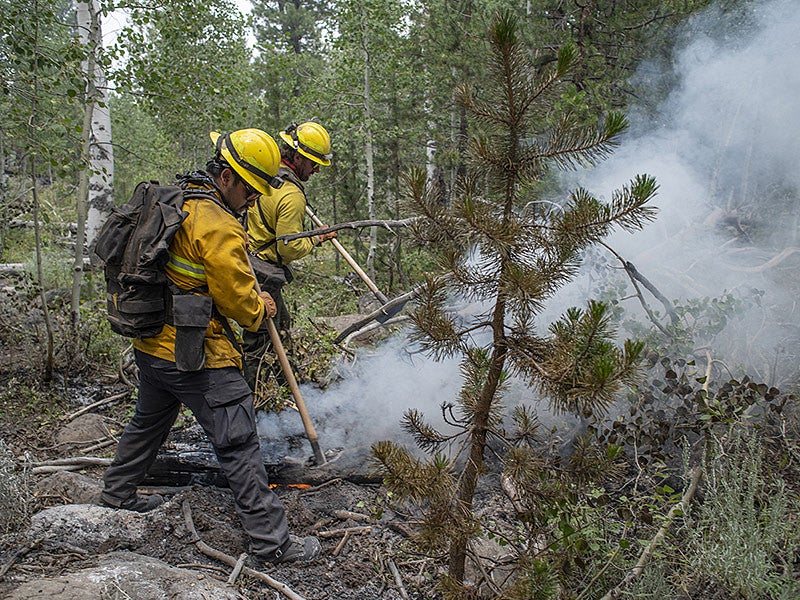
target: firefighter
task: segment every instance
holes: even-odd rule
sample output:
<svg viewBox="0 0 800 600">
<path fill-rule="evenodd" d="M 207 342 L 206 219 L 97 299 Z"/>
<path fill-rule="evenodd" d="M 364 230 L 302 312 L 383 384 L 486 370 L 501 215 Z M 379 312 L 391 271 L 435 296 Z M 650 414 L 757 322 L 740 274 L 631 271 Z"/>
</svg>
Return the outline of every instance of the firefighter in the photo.
<svg viewBox="0 0 800 600">
<path fill-rule="evenodd" d="M 282 298 L 281 288 L 292 279 L 289 263 L 307 255 L 316 247 L 328 240 L 336 237 L 336 231 L 308 238 L 300 238 L 287 243 L 276 241 L 276 237 L 303 231 L 306 205 L 305 184 L 312 175 L 319 172 L 321 166 L 330 166 L 332 157 L 330 135 L 322 125 L 314 121 L 308 121 L 297 125 L 293 123 L 284 130 L 279 132 L 280 142 L 281 165 L 277 175 L 284 180 L 284 185 L 272 195 L 262 196 L 248 212 L 247 221 L 249 247 L 257 277 L 263 289 L 268 290 L 275 300 L 277 308 L 276 327 L 285 337 L 291 325 L 291 317 Z M 245 376 L 253 391 L 263 355 L 271 349 L 271 343 L 265 323 L 256 332 L 245 331 L 243 335 L 243 346 L 245 353 Z"/>
<path fill-rule="evenodd" d="M 321 551 L 317 537 L 300 538 L 289 533 L 286 516 L 279 497 L 270 489 L 260 450 L 251 391 L 242 374 L 242 357 L 227 319 L 234 319 L 244 330 L 257 331 L 263 320 L 277 313 L 274 301 L 267 292 L 257 292 L 248 262 L 246 234 L 240 220 L 259 197 L 274 195 L 283 182 L 277 177 L 280 161 L 279 149 L 273 138 L 259 129 L 242 129 L 226 135 L 210 133 L 217 151 L 204 170 L 188 173 L 177 182 L 184 190 L 184 209 L 188 214 L 170 245 L 166 273 L 175 291 L 171 318 L 157 336 L 133 341 L 140 383 L 134 415 L 121 436 L 113 462 L 105 473 L 101 505 L 140 512 L 152 510 L 164 501 L 159 495 L 137 495 L 137 485 L 143 481 L 183 404 L 191 410 L 213 444 L 219 463 L 232 491 L 241 522 L 251 541 L 251 553 L 256 560 L 274 563 L 313 560 Z M 207 321 L 198 323 L 199 315 L 208 313 Z"/>
</svg>

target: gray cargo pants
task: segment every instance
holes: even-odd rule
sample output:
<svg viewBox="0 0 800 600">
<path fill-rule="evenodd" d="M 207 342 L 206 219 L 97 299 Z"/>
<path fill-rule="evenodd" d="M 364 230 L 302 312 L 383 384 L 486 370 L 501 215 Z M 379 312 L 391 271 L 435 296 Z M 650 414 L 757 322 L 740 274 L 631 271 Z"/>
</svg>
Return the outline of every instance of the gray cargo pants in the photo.
<svg viewBox="0 0 800 600">
<path fill-rule="evenodd" d="M 140 379 L 139 394 L 134 415 L 121 436 L 114 461 L 105 472 L 102 500 L 115 507 L 136 493 L 137 485 L 143 481 L 178 414 L 182 402 L 191 410 L 212 443 L 222 470 L 229 483 L 243 527 L 251 540 L 251 553 L 270 561 L 276 551 L 289 543 L 288 525 L 281 501 L 269 487 L 255 425 L 255 415 L 251 391 L 237 368 L 207 369 L 195 372 L 180 372 L 174 363 L 137 351 L 135 355 Z"/>
</svg>

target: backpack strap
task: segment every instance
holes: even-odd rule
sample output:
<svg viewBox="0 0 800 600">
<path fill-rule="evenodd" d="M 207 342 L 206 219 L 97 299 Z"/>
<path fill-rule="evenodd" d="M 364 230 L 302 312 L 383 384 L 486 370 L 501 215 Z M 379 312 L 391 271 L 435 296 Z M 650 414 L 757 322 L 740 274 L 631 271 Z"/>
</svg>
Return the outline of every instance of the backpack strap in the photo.
<svg viewBox="0 0 800 600">
<path fill-rule="evenodd" d="M 250 253 L 257 256 L 259 253 L 273 245 L 277 246 L 276 247 L 277 265 L 283 266 L 281 256 L 277 244 L 277 235 L 275 230 L 268 223 L 260 201 L 256 201 L 256 206 L 258 209 L 259 215 L 266 231 L 273 236 L 272 240 L 266 242 Z M 299 189 L 305 198 L 304 186 L 292 169 L 285 165 L 281 165 L 278 172 L 278 177 L 291 182 Z"/>
<path fill-rule="evenodd" d="M 253 251 L 252 254 L 256 255 L 274 244 L 277 246 L 277 236 L 276 231 L 268 224 L 260 201 L 256 201 L 256 206 L 263 224 L 267 232 L 273 235 L 273 239 L 263 244 Z M 278 257 L 279 262 L 280 260 L 280 255 L 276 248 L 276 254 Z"/>
</svg>

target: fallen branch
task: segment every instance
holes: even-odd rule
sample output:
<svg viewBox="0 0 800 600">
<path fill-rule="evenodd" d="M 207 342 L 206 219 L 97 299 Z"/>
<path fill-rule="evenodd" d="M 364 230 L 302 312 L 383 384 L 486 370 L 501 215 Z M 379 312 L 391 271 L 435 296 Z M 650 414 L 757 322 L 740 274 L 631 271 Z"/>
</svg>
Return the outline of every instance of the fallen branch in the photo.
<svg viewBox="0 0 800 600">
<path fill-rule="evenodd" d="M 350 532 L 346 532 L 337 546 L 334 551 L 333 554 L 334 557 L 338 556 L 341 551 L 344 547 L 346 543 L 349 538 Z"/>
<path fill-rule="evenodd" d="M 55 459 L 44 461 L 33 462 L 30 464 L 34 467 L 53 466 L 75 466 L 79 467 L 90 466 L 107 466 L 111 464 L 112 460 L 111 458 L 107 458 L 84 456 L 77 456 L 79 457 L 74 457 Z"/>
<path fill-rule="evenodd" d="M 345 351 L 347 347 L 353 340 L 366 335 L 376 330 L 394 325 L 396 325 L 410 321 L 410 317 L 404 315 L 394 317 L 382 323 L 376 321 L 364 326 L 353 332 L 348 334 L 341 342 Z"/>
<path fill-rule="evenodd" d="M 227 580 L 227 584 L 232 586 L 235 582 L 241 572 L 248 555 L 247 553 L 242 553 L 239 557 L 234 568 L 231 573 Z"/>
<path fill-rule="evenodd" d="M 365 514 L 353 512 L 345 510 L 334 510 L 333 515 L 338 518 L 344 520 L 351 519 L 357 521 L 374 522 L 374 520 L 369 516 Z"/>
<path fill-rule="evenodd" d="M 112 445 L 116 443 L 117 439 L 113 437 L 108 437 L 105 441 L 101 441 L 93 445 L 88 446 L 81 449 L 82 452 L 89 452 L 101 449 Z"/>
<path fill-rule="evenodd" d="M 356 534 L 371 533 L 372 527 L 370 526 L 360 526 L 356 527 L 336 529 L 318 532 L 318 536 L 322 538 L 330 538 L 340 536 L 338 535 Z"/>
<path fill-rule="evenodd" d="M 390 556 L 387 561 L 396 583 L 399 589 L 401 595 L 405 600 L 409 600 L 409 597 L 405 588 L 403 582 L 401 575 L 396 565 Z"/>
<path fill-rule="evenodd" d="M 7 572 L 15 562 L 39 545 L 44 540 L 44 536 L 33 541 L 27 546 L 16 551 L 11 557 L 7 563 L 0 567 L 0 581 L 4 577 Z"/>
<path fill-rule="evenodd" d="M 341 223 L 329 227 L 316 229 L 302 232 L 277 236 L 276 240 L 283 241 L 285 245 L 289 242 L 297 239 L 311 237 L 345 229 L 351 229 L 353 230 L 368 227 L 381 227 L 391 232 L 392 228 L 407 227 L 417 220 L 417 217 L 400 220 L 365 220 Z"/>
<path fill-rule="evenodd" d="M 388 527 L 397 533 L 409 539 L 414 537 L 414 531 L 406 524 L 394 521 L 388 521 L 386 524 Z"/>
<path fill-rule="evenodd" d="M 759 266 L 747 267 L 741 267 L 728 265 L 728 268 L 733 271 L 740 272 L 751 272 L 749 273 L 763 272 L 776 266 L 795 253 L 800 252 L 800 247 L 787 247 L 771 259 Z"/>
<path fill-rule="evenodd" d="M 78 410 L 73 413 L 60 417 L 60 421 L 70 421 L 100 406 L 128 397 L 132 390 L 127 390 L 125 391 L 97 401 Z"/>
<path fill-rule="evenodd" d="M 659 530 L 641 554 L 636 564 L 633 568 L 618 585 L 603 596 L 602 600 L 613 600 L 619 597 L 630 583 L 643 572 L 645 565 L 659 543 L 665 536 L 675 517 L 679 514 L 685 514 L 699 484 L 703 471 L 701 466 L 697 465 L 690 471 L 690 483 L 680 502 L 672 507 Z"/>
<path fill-rule="evenodd" d="M 30 470 L 30 474 L 49 474 L 58 472 L 71 471 L 75 471 L 79 470 L 84 467 L 73 465 L 67 465 L 63 466 L 51 466 L 35 467 Z"/>
<path fill-rule="evenodd" d="M 404 304 L 415 298 L 419 291 L 419 287 L 412 290 L 393 299 L 367 315 L 363 318 L 340 332 L 334 342 L 338 344 L 347 338 L 351 334 L 360 330 L 368 324 L 384 315 L 390 313 L 393 308 Z"/>
<path fill-rule="evenodd" d="M 231 556 L 215 549 L 209 546 L 202 541 L 197 532 L 193 522 L 191 510 L 188 499 L 184 499 L 182 506 L 185 525 L 191 536 L 190 543 L 194 543 L 198 550 L 207 556 L 235 568 L 239 561 Z M 240 570 L 250 576 L 260 580 L 268 585 L 291 600 L 305 600 L 305 598 L 292 590 L 285 584 L 276 580 L 262 572 L 243 566 Z"/>
</svg>

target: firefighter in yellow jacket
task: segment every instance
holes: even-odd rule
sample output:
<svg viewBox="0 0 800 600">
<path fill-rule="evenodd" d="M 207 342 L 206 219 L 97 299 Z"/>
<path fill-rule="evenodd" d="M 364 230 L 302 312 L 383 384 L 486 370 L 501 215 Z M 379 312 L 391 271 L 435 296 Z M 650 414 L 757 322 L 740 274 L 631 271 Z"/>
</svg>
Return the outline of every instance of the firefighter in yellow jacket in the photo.
<svg viewBox="0 0 800 600">
<path fill-rule="evenodd" d="M 275 315 L 275 303 L 267 292 L 258 293 L 248 262 L 245 232 L 240 219 L 260 196 L 270 196 L 283 182 L 277 177 L 280 152 L 272 137 L 259 129 L 243 129 L 226 135 L 210 134 L 216 145 L 215 155 L 204 170 L 186 174 L 177 182 L 184 190 L 184 211 L 188 213 L 170 246 L 166 273 L 174 292 L 172 312 L 160 335 L 133 341 L 140 382 L 135 414 L 121 436 L 114 461 L 105 473 L 101 505 L 146 513 L 164 501 L 160 496 L 137 495 L 137 485 L 144 479 L 183 404 L 191 410 L 214 446 L 220 466 L 230 485 L 244 529 L 250 537 L 252 555 L 259 560 L 274 563 L 312 560 L 321 550 L 316 537 L 299 538 L 290 534 L 281 501 L 270 489 L 260 450 L 251 391 L 242 375 L 242 358 L 228 320 L 233 319 L 245 330 L 256 331 L 265 319 Z"/>
<path fill-rule="evenodd" d="M 293 279 L 288 264 L 307 255 L 323 242 L 336 237 L 335 231 L 323 235 L 296 239 L 288 243 L 275 240 L 279 236 L 303 232 L 306 203 L 304 183 L 321 168 L 331 164 L 331 141 L 328 131 L 320 124 L 311 120 L 297 125 L 293 123 L 284 130 L 279 132 L 280 142 L 281 165 L 277 175 L 284 180 L 284 185 L 272 195 L 261 197 L 248 211 L 247 223 L 250 254 L 256 257 L 254 266 L 262 288 L 269 291 L 275 300 L 277 308 L 276 325 L 280 331 L 287 332 L 291 324 L 291 317 L 281 296 L 281 287 Z M 245 376 L 253 389 L 262 357 L 271 347 L 268 331 L 264 325 L 255 332 L 248 330 L 243 333 L 245 356 Z"/>
</svg>

